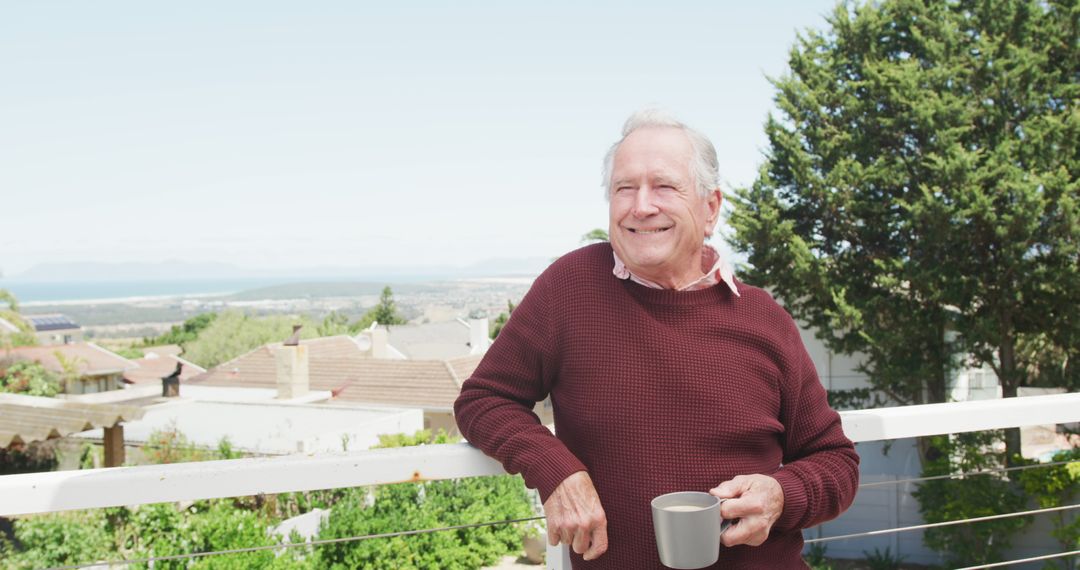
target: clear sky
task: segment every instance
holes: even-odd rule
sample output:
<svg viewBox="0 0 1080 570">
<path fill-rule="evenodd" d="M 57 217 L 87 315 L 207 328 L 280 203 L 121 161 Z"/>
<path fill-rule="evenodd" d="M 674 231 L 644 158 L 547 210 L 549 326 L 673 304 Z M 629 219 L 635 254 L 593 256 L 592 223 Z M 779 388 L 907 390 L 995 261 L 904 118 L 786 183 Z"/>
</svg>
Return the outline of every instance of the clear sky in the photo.
<svg viewBox="0 0 1080 570">
<path fill-rule="evenodd" d="M 601 158 L 631 111 L 646 106 L 662 106 L 709 135 L 718 149 L 722 176 L 730 186 L 752 182 L 766 143 L 762 127 L 775 93 L 766 78 L 784 73 L 797 30 L 823 28 L 833 0 L 712 1 L 694 2 L 172 2 L 11 2 L 0 6 L 0 272 L 12 277 L 38 263 L 156 261 L 224 262 L 251 268 L 385 265 L 466 264 L 497 257 L 554 257 L 577 246 L 582 233 L 608 224 L 600 181 Z"/>
</svg>

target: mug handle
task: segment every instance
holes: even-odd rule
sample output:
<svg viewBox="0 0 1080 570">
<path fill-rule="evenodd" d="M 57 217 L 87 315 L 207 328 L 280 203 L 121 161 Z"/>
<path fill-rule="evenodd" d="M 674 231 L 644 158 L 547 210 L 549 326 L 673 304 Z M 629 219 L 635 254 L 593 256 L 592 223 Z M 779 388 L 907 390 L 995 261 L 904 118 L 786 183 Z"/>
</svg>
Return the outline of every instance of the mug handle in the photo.
<svg viewBox="0 0 1080 570">
<path fill-rule="evenodd" d="M 720 535 L 722 536 L 724 532 L 734 524 L 735 524 L 735 521 L 731 519 L 723 519 L 722 515 L 718 515 L 721 516 L 721 520 Z M 724 498 L 720 498 L 718 504 L 722 505 L 722 503 L 728 499 Z M 720 513 L 720 509 L 718 508 L 717 512 Z"/>
</svg>

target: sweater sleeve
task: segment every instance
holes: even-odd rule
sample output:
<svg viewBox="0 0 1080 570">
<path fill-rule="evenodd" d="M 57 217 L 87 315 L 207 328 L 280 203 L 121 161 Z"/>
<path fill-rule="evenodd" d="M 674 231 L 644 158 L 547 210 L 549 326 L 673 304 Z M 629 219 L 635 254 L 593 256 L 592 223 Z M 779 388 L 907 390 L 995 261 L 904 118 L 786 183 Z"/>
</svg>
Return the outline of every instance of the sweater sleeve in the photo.
<svg viewBox="0 0 1080 570">
<path fill-rule="evenodd" d="M 773 476 L 781 485 L 785 498 L 784 511 L 774 526 L 782 531 L 807 528 L 836 517 L 850 506 L 858 489 L 859 471 L 859 458 L 852 443 L 843 432 L 839 415 L 829 407 L 825 390 L 821 384 L 812 361 L 806 351 L 793 320 L 787 316 L 788 329 L 783 336 L 786 341 L 784 378 L 781 387 L 781 420 L 785 428 L 783 439 L 785 464 Z"/>
<path fill-rule="evenodd" d="M 501 462 L 508 473 L 520 473 L 529 487 L 537 489 L 544 502 L 564 479 L 575 472 L 587 470 L 582 463 L 539 419 L 532 411 L 533 406 L 548 395 L 557 377 L 557 360 L 551 310 L 555 309 L 548 302 L 548 279 L 542 275 L 519 304 L 471 377 L 464 382 L 459 396 L 455 403 L 455 417 L 462 434 L 470 443 Z"/>
</svg>

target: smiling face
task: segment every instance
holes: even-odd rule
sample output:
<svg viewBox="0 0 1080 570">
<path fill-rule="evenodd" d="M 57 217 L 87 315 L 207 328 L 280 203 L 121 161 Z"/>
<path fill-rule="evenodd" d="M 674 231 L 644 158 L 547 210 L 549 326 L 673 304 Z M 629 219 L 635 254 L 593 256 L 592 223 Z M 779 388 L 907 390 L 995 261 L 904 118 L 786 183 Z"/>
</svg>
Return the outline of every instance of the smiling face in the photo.
<svg viewBox="0 0 1080 570">
<path fill-rule="evenodd" d="M 701 266 L 702 252 L 705 237 L 711 235 L 717 219 L 722 198 L 719 190 L 714 190 L 705 198 L 698 193 L 690 169 L 693 148 L 682 129 L 664 127 L 638 129 L 625 138 L 616 151 L 612 165 L 609 212 L 609 236 L 614 250 L 632 273 L 667 288 L 675 289 L 690 283 L 703 275 Z"/>
</svg>

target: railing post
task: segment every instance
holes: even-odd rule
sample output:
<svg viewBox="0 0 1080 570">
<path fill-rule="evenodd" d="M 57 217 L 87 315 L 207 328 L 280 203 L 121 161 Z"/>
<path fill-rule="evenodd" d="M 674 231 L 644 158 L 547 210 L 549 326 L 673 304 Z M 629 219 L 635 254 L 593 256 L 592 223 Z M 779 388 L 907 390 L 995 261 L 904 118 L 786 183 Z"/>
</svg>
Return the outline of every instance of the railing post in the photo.
<svg viewBox="0 0 1080 570">
<path fill-rule="evenodd" d="M 111 427 L 104 427 L 104 456 L 105 467 L 118 467 L 123 465 L 125 461 L 125 449 L 123 425 L 120 421 Z"/>
<path fill-rule="evenodd" d="M 546 548 L 545 555 L 546 570 L 571 570 L 571 564 L 568 545 L 560 544 L 553 546 L 547 541 L 546 526 L 547 522 L 545 518 L 544 523 L 544 530 L 542 538 L 544 539 Z M 535 501 L 537 514 L 544 515 L 543 506 L 539 499 L 539 495 L 535 493 Z"/>
<path fill-rule="evenodd" d="M 550 543 L 546 543 L 546 570 L 571 570 L 571 563 L 569 555 L 569 548 L 564 544 L 560 544 L 552 547 Z"/>
</svg>

